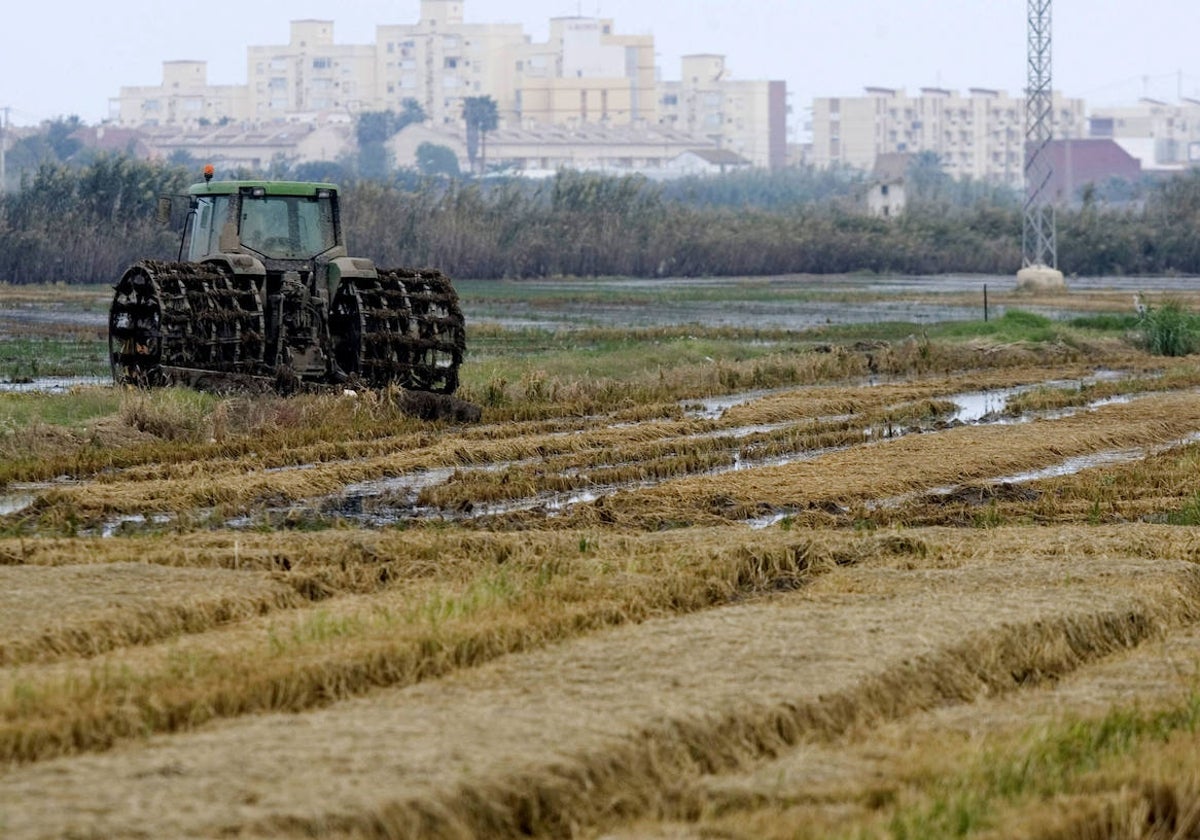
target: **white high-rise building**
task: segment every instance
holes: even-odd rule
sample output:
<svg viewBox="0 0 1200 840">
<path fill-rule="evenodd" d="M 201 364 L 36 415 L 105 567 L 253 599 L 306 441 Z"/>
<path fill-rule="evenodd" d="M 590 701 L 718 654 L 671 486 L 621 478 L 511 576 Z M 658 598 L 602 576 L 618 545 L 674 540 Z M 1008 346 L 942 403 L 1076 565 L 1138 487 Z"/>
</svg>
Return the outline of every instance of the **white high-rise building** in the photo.
<svg viewBox="0 0 1200 840">
<path fill-rule="evenodd" d="M 1024 179 L 1025 101 L 996 90 L 972 87 L 965 96 L 943 88 L 922 88 L 918 96 L 910 96 L 900 89 L 871 87 L 860 97 L 814 99 L 812 163 L 822 168 L 840 165 L 871 171 L 878 157 L 885 154 L 931 152 L 937 154 L 945 172 L 956 178 L 970 178 L 1020 187 Z M 1087 136 L 1084 100 L 1066 98 L 1055 92 L 1053 106 L 1056 138 Z"/>
</svg>

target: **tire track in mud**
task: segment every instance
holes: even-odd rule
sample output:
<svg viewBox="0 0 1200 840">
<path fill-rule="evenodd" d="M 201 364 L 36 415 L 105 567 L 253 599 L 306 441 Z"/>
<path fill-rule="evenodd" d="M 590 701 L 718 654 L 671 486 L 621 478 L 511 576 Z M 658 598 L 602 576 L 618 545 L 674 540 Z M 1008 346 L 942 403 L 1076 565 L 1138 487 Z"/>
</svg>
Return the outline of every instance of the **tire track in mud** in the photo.
<svg viewBox="0 0 1200 840">
<path fill-rule="evenodd" d="M 836 739 L 852 728 L 871 728 L 918 711 L 1011 694 L 1198 620 L 1200 571 L 1188 563 L 1105 555 L 1079 562 L 1051 547 L 1009 560 L 965 557 L 957 568 L 844 568 L 826 576 L 815 590 L 611 631 L 499 661 L 443 679 L 344 703 L 317 712 L 243 719 L 98 755 L 33 765 L 0 775 L 0 813 L 13 837 L 65 837 L 84 829 L 107 836 L 310 836 L 341 833 L 375 837 L 560 835 L 658 811 L 688 782 L 772 759 L 800 744 Z"/>
<path fill-rule="evenodd" d="M 1042 387 L 1112 381 L 1113 375 L 1103 374 L 1067 383 L 1057 379 L 984 391 L 958 391 L 955 384 L 878 386 L 866 389 L 867 396 L 823 398 L 820 388 L 749 394 L 744 403 L 733 397 L 717 399 L 694 410 L 690 420 L 593 426 L 544 435 L 505 435 L 499 440 L 459 441 L 449 456 L 430 450 L 412 453 L 401 461 L 391 459 L 384 478 L 363 477 L 321 496 L 294 496 L 286 505 L 252 509 L 226 520 L 233 527 L 283 523 L 310 518 L 348 521 L 374 528 L 411 520 L 447 519 L 503 528 L 508 518 L 554 520 L 576 508 L 603 502 L 614 494 L 648 490 L 695 476 L 713 477 L 816 460 L 851 449 L 877 445 L 915 434 L 936 434 L 965 425 L 1022 424 L 1038 419 L 1063 420 L 1113 404 L 1126 403 L 1149 395 L 1136 393 L 1096 399 L 1088 404 L 1051 412 L 1030 412 L 1015 417 L 1004 415 L 1005 400 Z M 305 470 L 368 476 L 385 462 L 378 458 L 375 464 L 306 466 Z M 802 408 L 771 409 L 771 400 L 795 398 L 798 393 L 809 397 Z M 102 532 L 111 535 L 127 518 L 109 518 Z M 270 484 L 279 488 L 289 482 L 286 468 Z M 402 464 L 422 464 L 418 471 L 405 471 Z"/>
<path fill-rule="evenodd" d="M 860 447 L 877 445 L 913 434 L 935 434 L 965 425 L 1017 425 L 1039 420 L 1063 420 L 1111 405 L 1124 404 L 1150 396 L 1150 392 L 1101 397 L 1082 405 L 1050 411 L 1031 411 L 1012 416 L 1005 413 L 1006 401 L 1041 388 L 1114 381 L 1118 375 L 1104 371 L 1073 382 L 1056 379 L 1028 385 L 964 392 L 942 386 L 923 396 L 896 403 L 882 399 L 869 406 L 814 400 L 816 412 L 845 409 L 850 413 L 803 416 L 782 421 L 767 408 L 765 421 L 756 417 L 756 402 L 800 393 L 793 389 L 716 398 L 690 405 L 692 417 L 709 422 L 709 428 L 677 435 L 656 433 L 636 445 L 645 452 L 632 454 L 627 446 L 616 452 L 606 447 L 514 460 L 364 481 L 339 493 L 305 502 L 310 508 L 373 527 L 407 519 L 443 518 L 501 528 L 509 518 L 556 519 L 578 507 L 600 504 L 615 494 L 641 491 L 698 476 L 718 477 L 740 472 L 807 462 Z M 1097 453 L 1094 465 L 1085 458 L 1045 467 L 1046 474 L 1059 474 L 1147 454 L 1142 452 Z M 995 475 L 993 481 L 1031 481 L 1041 475 L 1007 477 Z M 1187 438 L 1157 446 L 1185 445 Z M 636 441 L 638 425 L 627 426 Z M 770 523 L 791 513 L 783 510 Z"/>
<path fill-rule="evenodd" d="M 370 528 L 435 518 L 469 522 L 476 527 L 528 527 L 535 522 L 562 527 L 597 517 L 597 509 L 622 496 L 653 496 L 657 490 L 705 478 L 743 483 L 744 475 L 818 461 L 912 437 L 933 437 L 967 426 L 1026 425 L 1031 421 L 1068 422 L 1079 415 L 1165 395 L 1135 390 L 1101 396 L 1084 406 L 1006 416 L 1005 401 L 1041 388 L 1104 383 L 1112 391 L 1115 374 L 1103 372 L 1074 380 L 1055 378 L 969 391 L 971 379 L 852 388 L 809 388 L 755 393 L 687 404 L 691 417 L 616 424 L 596 417 L 547 433 L 543 425 L 470 429 L 429 440 L 417 448 L 360 459 L 262 468 L 243 458 L 225 464 L 211 474 L 180 468 L 178 477 L 151 477 L 145 468 L 74 485 L 27 488 L 5 518 L 50 526 L 64 519 L 87 535 L 113 536 L 192 522 L 240 528 L 342 520 Z M 724 510 L 692 511 L 716 521 L 735 519 L 765 523 L 809 509 L 762 498 Z M 822 501 L 824 508 L 844 508 L 846 503 L 885 504 L 891 496 L 880 494 Z M 1060 462 L 1051 458 L 1015 464 L 1012 473 L 1055 468 Z M 894 496 L 955 486 L 952 476 L 921 487 L 902 487 Z M 1159 447 L 1200 430 L 1200 421 L 1171 438 L 1148 441 Z M 1004 481 L 1006 472 L 995 471 L 974 480 Z M 1072 452 L 1069 457 L 1096 455 L 1102 461 L 1106 450 Z"/>
</svg>

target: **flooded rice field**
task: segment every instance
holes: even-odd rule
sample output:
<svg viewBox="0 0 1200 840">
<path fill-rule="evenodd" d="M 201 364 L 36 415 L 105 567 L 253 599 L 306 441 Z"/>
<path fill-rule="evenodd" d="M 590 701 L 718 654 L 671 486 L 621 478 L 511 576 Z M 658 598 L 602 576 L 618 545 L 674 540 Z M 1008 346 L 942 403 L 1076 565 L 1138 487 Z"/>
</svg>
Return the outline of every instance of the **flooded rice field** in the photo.
<svg viewBox="0 0 1200 840">
<path fill-rule="evenodd" d="M 100 371 L 18 374 L 0 395 L 0 838 L 691 838 L 1190 837 L 1200 823 L 1200 363 L 1145 353 L 1127 330 L 1069 326 L 1071 313 L 1125 313 L 1134 288 L 1156 301 L 1190 287 L 1074 280 L 1065 296 L 1022 299 L 995 277 L 991 314 L 1045 312 L 981 327 L 982 278 L 868 278 L 666 281 L 577 281 L 462 288 L 469 329 L 479 329 L 459 395 L 481 405 L 480 422 L 419 421 L 390 393 L 249 395 L 113 389 Z M 30 321 L 84 360 L 94 350 L 71 319 Z"/>
</svg>

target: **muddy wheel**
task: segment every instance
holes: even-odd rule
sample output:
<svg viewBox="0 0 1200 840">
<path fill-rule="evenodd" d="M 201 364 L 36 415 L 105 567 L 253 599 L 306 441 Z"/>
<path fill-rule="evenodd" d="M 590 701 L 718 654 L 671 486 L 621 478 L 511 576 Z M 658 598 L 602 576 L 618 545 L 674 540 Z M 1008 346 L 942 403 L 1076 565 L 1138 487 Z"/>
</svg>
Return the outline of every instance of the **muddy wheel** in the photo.
<svg viewBox="0 0 1200 840">
<path fill-rule="evenodd" d="M 407 365 L 405 386 L 413 389 L 451 395 L 458 387 L 458 370 L 463 360 L 465 348 L 465 326 L 457 295 L 450 280 L 439 272 L 431 270 L 416 271 L 405 269 L 397 269 L 381 274 L 403 291 L 408 315 L 401 340 L 407 349 Z"/>
<path fill-rule="evenodd" d="M 212 275 L 208 282 L 211 297 L 217 306 L 213 316 L 217 328 L 216 335 L 217 369 L 251 374 L 260 373 L 263 367 L 264 352 L 264 318 L 254 275 L 235 275 L 224 263 L 210 262 L 202 265 Z"/>
<path fill-rule="evenodd" d="M 336 291 L 331 307 L 329 321 L 329 330 L 334 361 L 339 369 L 348 376 L 357 377 L 362 375 L 363 336 L 366 328 L 359 292 L 350 284 L 344 284 Z"/>
<path fill-rule="evenodd" d="M 158 386 L 164 383 L 162 368 L 162 303 L 159 289 L 149 265 L 139 263 L 127 270 L 115 287 L 115 292 L 109 315 L 109 353 L 114 382 L 119 385 L 132 385 L 140 387 Z"/>
</svg>

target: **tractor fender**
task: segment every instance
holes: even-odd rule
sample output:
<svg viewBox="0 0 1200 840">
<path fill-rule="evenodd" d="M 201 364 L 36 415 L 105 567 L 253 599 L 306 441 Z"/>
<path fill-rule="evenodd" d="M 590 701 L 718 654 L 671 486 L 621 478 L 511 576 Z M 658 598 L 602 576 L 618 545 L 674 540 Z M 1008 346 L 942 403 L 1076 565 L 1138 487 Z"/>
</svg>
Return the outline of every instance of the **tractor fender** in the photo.
<svg viewBox="0 0 1200 840">
<path fill-rule="evenodd" d="M 337 290 L 344 281 L 359 279 L 376 279 L 378 275 L 375 265 L 370 259 L 353 257 L 339 257 L 329 261 L 327 271 L 326 279 L 329 296 L 328 300 L 332 301 Z"/>
<path fill-rule="evenodd" d="M 267 272 L 264 264 L 256 258 L 250 255 L 234 253 L 213 255 L 203 261 L 208 264 L 217 264 L 223 266 L 230 274 L 244 276 L 265 277 Z"/>
</svg>

